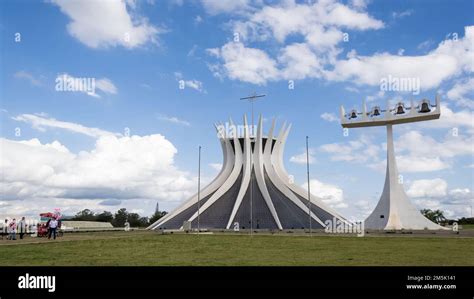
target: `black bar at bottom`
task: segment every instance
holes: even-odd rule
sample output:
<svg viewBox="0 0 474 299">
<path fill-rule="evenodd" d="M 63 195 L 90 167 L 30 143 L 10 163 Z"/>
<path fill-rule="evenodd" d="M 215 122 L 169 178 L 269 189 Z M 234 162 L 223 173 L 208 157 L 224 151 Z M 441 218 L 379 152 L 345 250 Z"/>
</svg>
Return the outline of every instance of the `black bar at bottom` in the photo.
<svg viewBox="0 0 474 299">
<path fill-rule="evenodd" d="M 474 267 L 468 267 L 0 267 L 0 299 L 21 297 L 30 298 L 46 297 L 61 298 L 127 297 L 136 298 L 151 297 L 155 298 L 200 297 L 214 297 L 225 298 L 229 296 L 247 298 L 249 295 L 263 297 L 283 296 L 289 298 L 308 297 L 308 293 L 317 296 L 354 298 L 355 297 L 368 297 L 387 298 L 391 297 L 474 298 Z M 49 276 L 55 276 L 55 291 L 50 293 L 46 282 L 42 288 L 33 289 L 32 279 L 40 287 L 40 281 Z M 27 284 L 19 285 L 22 281 Z"/>
</svg>

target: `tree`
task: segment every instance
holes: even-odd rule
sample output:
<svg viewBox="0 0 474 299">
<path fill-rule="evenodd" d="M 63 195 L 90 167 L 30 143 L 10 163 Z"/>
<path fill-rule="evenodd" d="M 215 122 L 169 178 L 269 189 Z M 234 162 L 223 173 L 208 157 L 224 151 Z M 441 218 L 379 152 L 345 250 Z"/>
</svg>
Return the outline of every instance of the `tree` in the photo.
<svg viewBox="0 0 474 299">
<path fill-rule="evenodd" d="M 140 215 L 136 213 L 129 213 L 128 216 L 128 222 L 130 223 L 130 227 L 136 227 L 140 226 Z"/>
<path fill-rule="evenodd" d="M 149 225 L 153 224 L 155 222 L 167 214 L 167 212 L 163 211 L 156 211 L 149 219 Z"/>
<path fill-rule="evenodd" d="M 139 220 L 139 227 L 147 227 L 149 222 L 149 218 L 147 217 L 140 217 Z"/>
<path fill-rule="evenodd" d="M 107 211 L 103 211 L 102 213 L 96 215 L 96 221 L 103 222 L 112 222 L 114 218 L 113 214 L 111 212 Z"/>
<path fill-rule="evenodd" d="M 473 217 L 469 218 L 463 217 L 457 220 L 458 224 L 474 224 L 474 219 Z"/>
<path fill-rule="evenodd" d="M 124 227 L 126 221 L 127 221 L 129 214 L 126 210 L 125 208 L 121 208 L 116 212 L 112 223 L 114 227 Z"/>
<path fill-rule="evenodd" d="M 441 210 L 434 210 L 434 211 L 430 209 L 425 209 L 421 210 L 421 212 L 424 216 L 433 222 L 438 224 L 446 222 L 446 219 Z"/>
<path fill-rule="evenodd" d="M 88 209 L 84 209 L 76 214 L 73 218 L 73 220 L 80 221 L 95 221 L 96 219 L 96 217 L 92 211 Z"/>
</svg>

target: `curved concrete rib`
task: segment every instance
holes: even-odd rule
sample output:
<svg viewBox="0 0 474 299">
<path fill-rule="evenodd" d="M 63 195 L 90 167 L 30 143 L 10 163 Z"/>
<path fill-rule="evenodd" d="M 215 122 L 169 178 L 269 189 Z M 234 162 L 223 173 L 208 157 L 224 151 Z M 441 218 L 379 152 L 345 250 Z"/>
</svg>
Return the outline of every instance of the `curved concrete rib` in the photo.
<svg viewBox="0 0 474 299">
<path fill-rule="evenodd" d="M 276 172 L 285 185 L 292 191 L 304 198 L 307 199 L 308 195 L 307 190 L 289 181 L 289 176 L 284 166 L 283 159 L 283 155 L 284 149 L 289 132 L 291 128 L 291 124 L 286 128 L 282 127 L 279 134 L 278 141 L 275 145 L 274 151 L 276 151 L 273 157 L 273 161 L 275 168 Z M 319 207 L 325 211 L 335 216 L 340 220 L 344 222 L 349 223 L 345 218 L 333 209 L 324 203 L 320 198 L 315 196 L 316 195 L 311 194 L 311 202 Z"/>
<path fill-rule="evenodd" d="M 272 201 L 267 188 L 264 177 L 263 166 L 262 140 L 263 136 L 263 130 L 262 126 L 263 124 L 262 117 L 260 114 L 259 120 L 259 124 L 258 124 L 256 141 L 254 149 L 254 157 L 255 155 L 254 163 L 254 167 L 257 184 L 268 207 L 278 227 L 281 231 L 283 229 L 275 208 Z M 267 145 L 269 141 L 267 138 Z"/>
<path fill-rule="evenodd" d="M 225 181 L 209 199 L 200 207 L 199 212 L 201 214 L 229 190 L 239 177 L 242 166 L 242 151 L 239 140 L 237 134 L 237 130 L 234 124 L 230 119 L 231 127 L 235 127 L 235 134 L 233 134 L 234 148 L 235 157 L 234 162 L 233 168 L 230 174 Z M 188 221 L 193 221 L 199 215 L 197 210 L 189 219 Z"/>
<path fill-rule="evenodd" d="M 244 114 L 244 154 L 243 176 L 240 188 L 230 216 L 227 224 L 226 228 L 229 229 L 242 202 L 248 188 L 251 176 L 251 166 L 252 168 L 251 159 L 251 152 L 252 152 L 251 148 L 250 133 L 247 118 Z"/>
<path fill-rule="evenodd" d="M 275 144 L 273 148 L 273 153 L 271 158 L 272 160 L 271 161 L 273 165 L 277 165 L 279 166 L 274 168 L 280 178 L 283 182 L 289 182 L 289 176 L 286 171 L 284 167 L 283 160 L 283 153 L 286 140 L 285 135 L 289 130 L 291 127 L 291 125 L 287 127 L 287 125 L 285 121 L 282 126 L 275 142 Z"/>
<path fill-rule="evenodd" d="M 229 139 L 227 137 L 224 129 L 223 131 L 224 125 L 221 123 L 215 125 L 221 145 L 224 156 L 223 161 L 223 165 L 219 173 L 215 179 L 209 184 L 201 190 L 201 199 L 206 197 L 213 193 L 220 187 L 230 174 L 234 166 L 234 162 L 235 158 Z M 181 205 L 174 210 L 157 221 L 148 227 L 147 229 L 152 229 L 156 227 L 165 223 L 180 213 L 198 202 L 198 195 L 199 194 L 195 193 L 192 198 Z"/>
<path fill-rule="evenodd" d="M 267 137 L 267 142 L 265 146 L 263 157 L 265 170 L 270 180 L 276 187 L 276 188 L 292 201 L 294 204 L 306 213 L 308 212 L 308 207 L 289 189 L 287 187 L 284 182 L 282 182 L 272 165 L 271 156 L 272 158 L 272 147 L 273 133 L 275 125 L 275 120 L 274 118 L 271 128 Z M 313 219 L 324 227 L 327 226 L 312 212 L 310 212 L 311 218 Z M 278 142 L 278 138 L 277 140 L 274 142 Z"/>
</svg>

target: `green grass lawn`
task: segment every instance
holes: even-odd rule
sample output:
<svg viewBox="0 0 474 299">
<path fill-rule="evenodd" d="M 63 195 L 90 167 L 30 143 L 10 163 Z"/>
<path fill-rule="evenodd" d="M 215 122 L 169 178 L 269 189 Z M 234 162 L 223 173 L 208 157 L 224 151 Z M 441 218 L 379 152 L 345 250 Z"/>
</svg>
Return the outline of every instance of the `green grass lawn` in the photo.
<svg viewBox="0 0 474 299">
<path fill-rule="evenodd" d="M 165 235 L 149 232 L 133 232 L 123 233 L 97 233 L 88 239 L 66 234 L 61 241 L 30 244 L 0 245 L 0 265 L 70 265 L 93 266 L 99 265 L 194 266 L 218 266 L 222 265 L 239 266 L 270 266 L 281 265 L 288 266 L 321 265 L 441 265 L 474 265 L 474 238 L 438 237 L 376 237 L 310 236 L 255 235 L 251 237 L 246 235 L 188 235 L 183 234 Z"/>
<path fill-rule="evenodd" d="M 474 224 L 463 224 L 459 226 L 462 226 L 463 229 L 474 229 Z"/>
</svg>

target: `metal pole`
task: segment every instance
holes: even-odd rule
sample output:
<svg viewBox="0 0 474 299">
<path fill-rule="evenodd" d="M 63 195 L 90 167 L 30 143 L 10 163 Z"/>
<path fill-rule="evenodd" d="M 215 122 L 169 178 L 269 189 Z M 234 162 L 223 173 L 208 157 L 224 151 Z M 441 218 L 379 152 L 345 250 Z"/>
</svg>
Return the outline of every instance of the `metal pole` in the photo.
<svg viewBox="0 0 474 299">
<path fill-rule="evenodd" d="M 255 128 L 254 123 L 254 104 L 256 93 L 254 93 L 254 98 L 250 100 L 251 104 L 252 122 L 250 141 L 250 158 L 251 176 L 250 197 L 250 234 L 253 235 L 253 180 L 253 168 L 254 170 L 253 161 L 253 154 L 255 146 L 251 144 L 254 143 L 254 138 L 255 134 L 254 129 Z"/>
<path fill-rule="evenodd" d="M 311 201 L 310 182 L 309 163 L 309 151 L 308 140 L 308 136 L 306 136 L 306 148 L 307 166 L 307 175 L 308 193 L 308 211 L 309 223 L 309 227 L 310 237 L 312 234 L 312 228 L 311 209 Z"/>
<path fill-rule="evenodd" d="M 253 166 L 253 149 L 252 151 L 253 145 L 252 147 L 254 132 L 254 109 L 253 104 L 256 99 L 261 97 L 265 97 L 265 94 L 258 95 L 254 91 L 253 95 L 247 96 L 249 97 L 240 98 L 240 100 L 248 100 L 251 104 L 251 112 L 252 124 L 250 132 L 250 138 L 251 142 L 250 147 L 250 163 L 251 171 L 250 192 L 250 235 L 254 234 L 253 233 L 253 179 L 252 175 L 253 171 L 252 172 Z"/>
<path fill-rule="evenodd" d="M 251 105 L 252 121 L 251 135 L 251 139 L 254 134 L 254 100 L 251 100 Z"/>
<path fill-rule="evenodd" d="M 267 96 L 264 94 L 262 94 L 258 95 L 255 91 L 253 94 L 247 97 L 240 98 L 240 100 L 247 100 L 251 103 L 252 115 L 252 134 L 253 132 L 254 115 L 253 110 L 253 102 L 257 100 L 259 98 Z"/>
<path fill-rule="evenodd" d="M 201 159 L 201 146 L 199 146 L 199 150 L 198 167 L 198 214 L 197 218 L 198 226 L 198 235 L 200 231 L 200 177 Z"/>
<path fill-rule="evenodd" d="M 250 138 L 250 163 L 251 171 L 250 190 L 250 235 L 254 234 L 253 233 L 253 161 L 252 138 Z M 252 131 L 253 129 L 253 102 L 252 104 Z"/>
<path fill-rule="evenodd" d="M 250 235 L 254 234 L 253 233 L 253 147 L 252 145 L 254 133 L 254 102 L 255 98 L 251 99 L 250 98 L 251 108 L 251 118 L 252 126 L 251 124 L 250 143 L 250 162 L 251 172 L 250 191 Z M 254 93 L 255 97 L 256 93 Z"/>
</svg>

